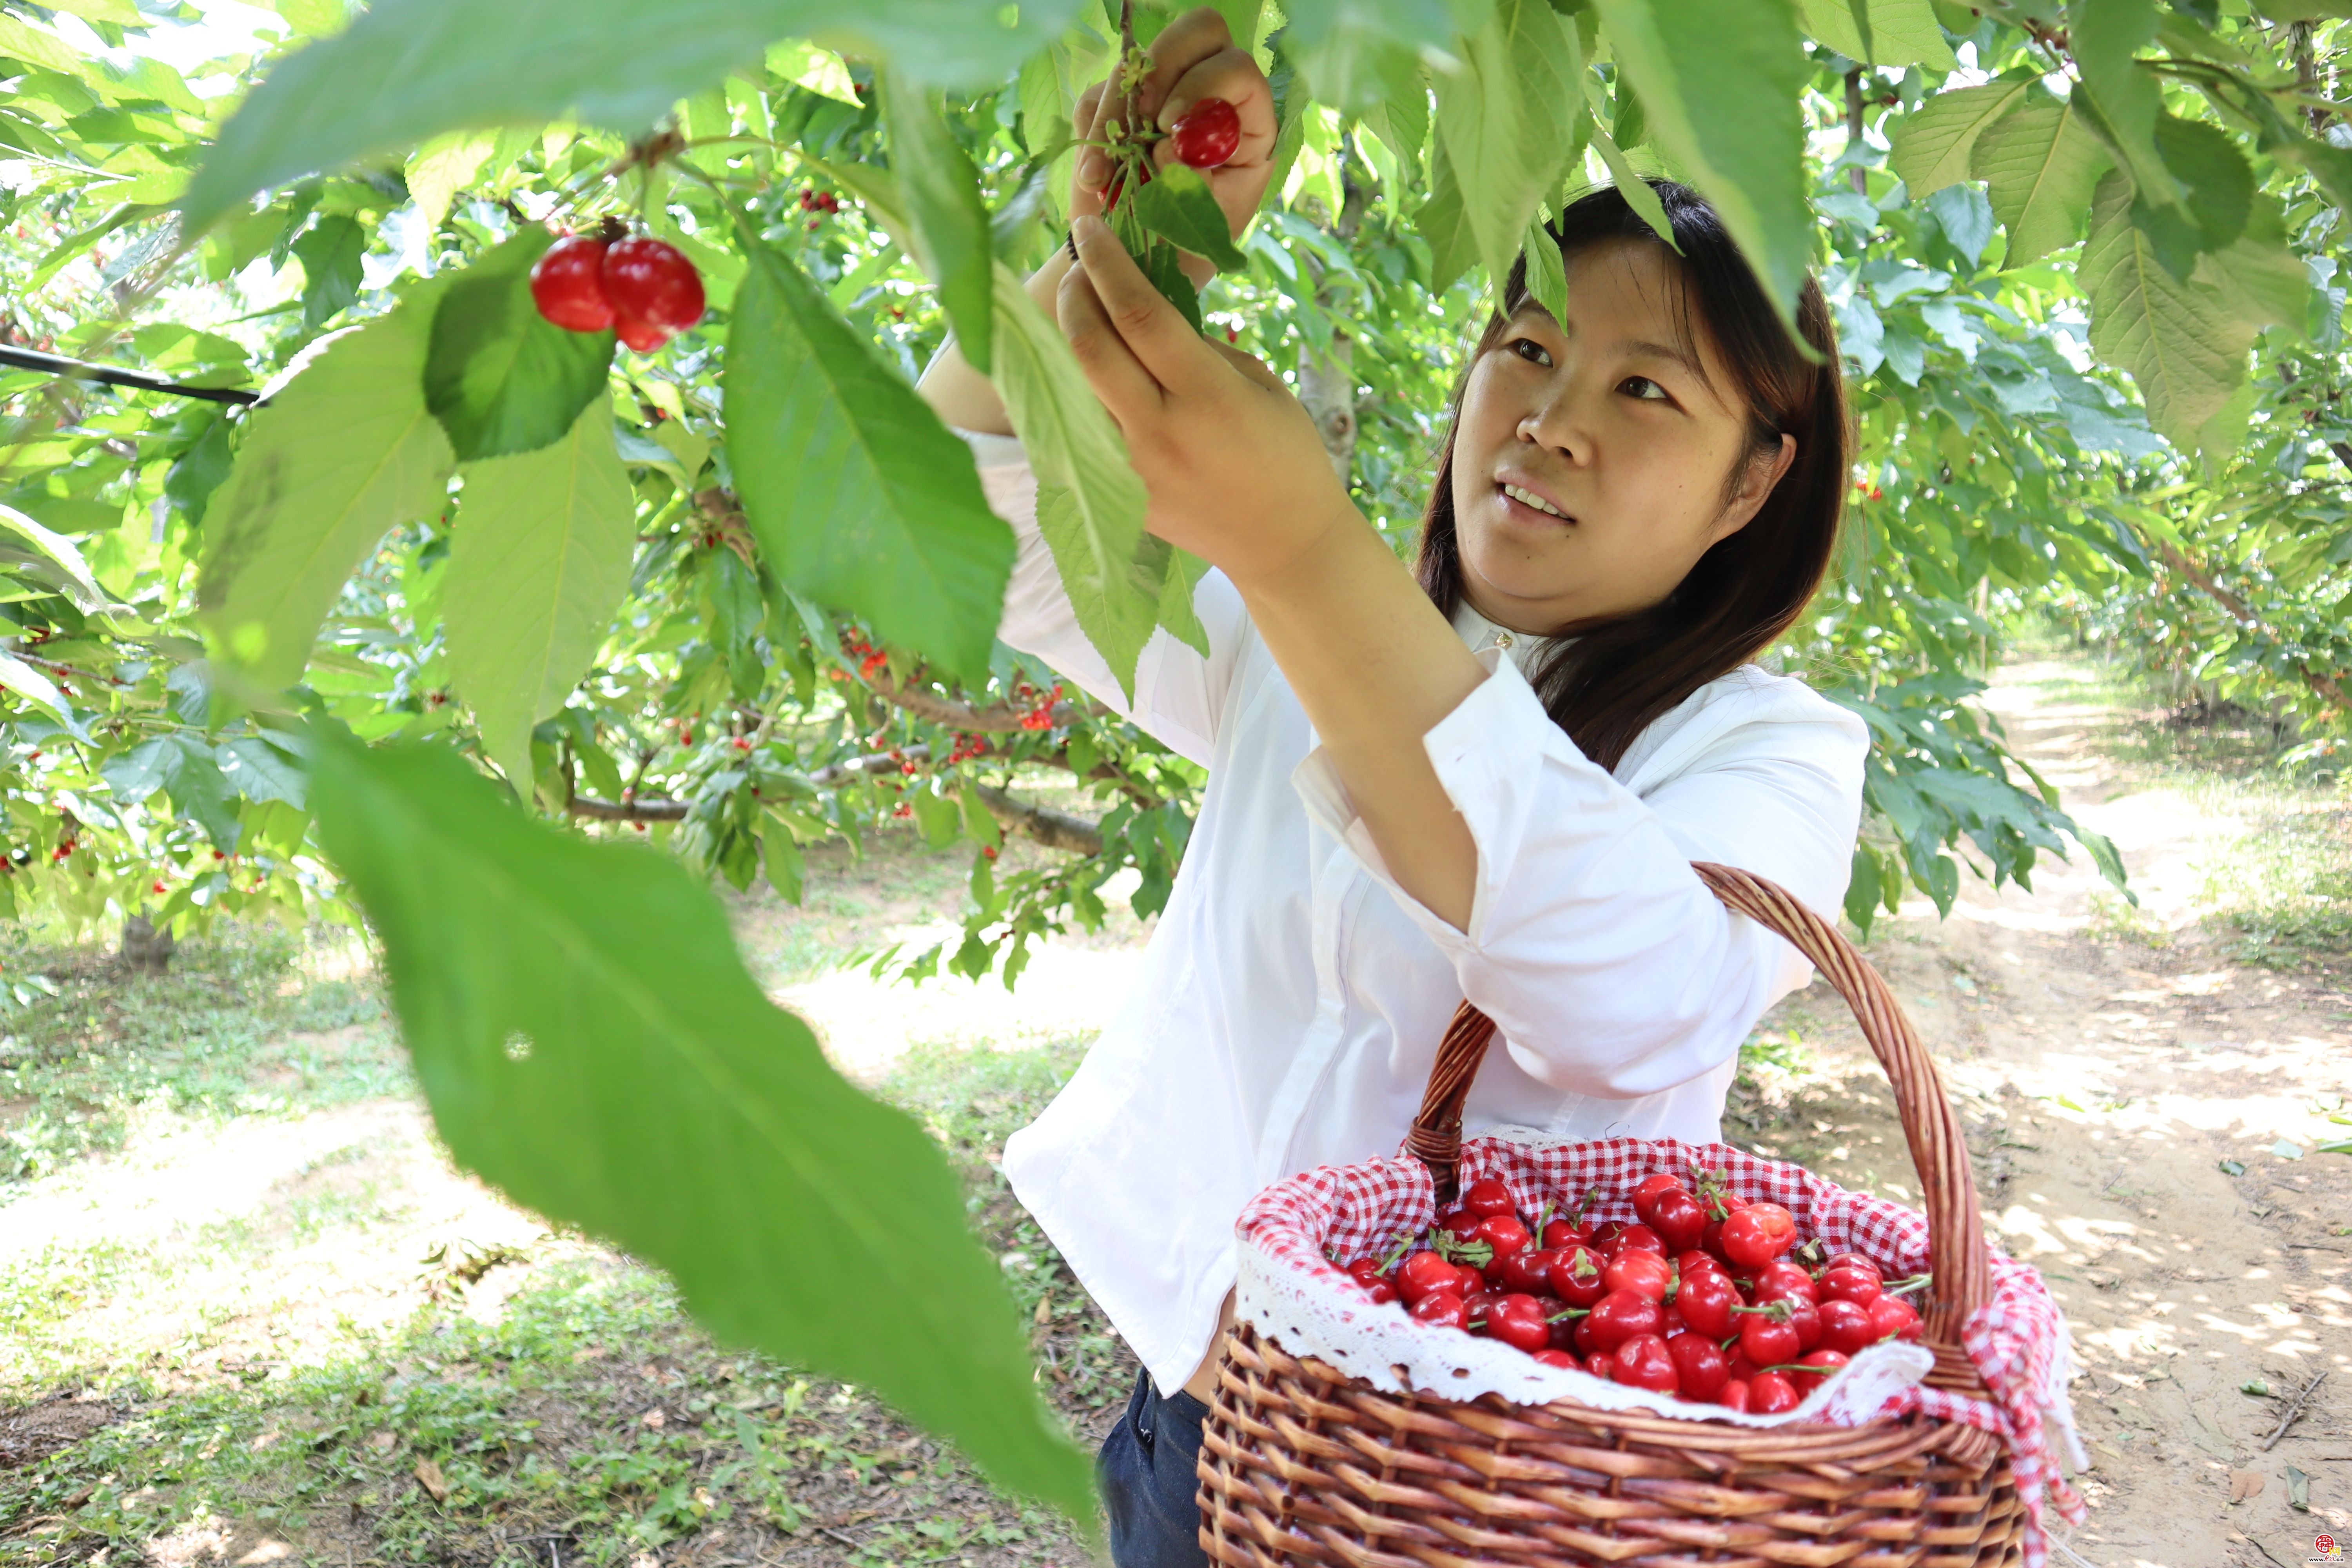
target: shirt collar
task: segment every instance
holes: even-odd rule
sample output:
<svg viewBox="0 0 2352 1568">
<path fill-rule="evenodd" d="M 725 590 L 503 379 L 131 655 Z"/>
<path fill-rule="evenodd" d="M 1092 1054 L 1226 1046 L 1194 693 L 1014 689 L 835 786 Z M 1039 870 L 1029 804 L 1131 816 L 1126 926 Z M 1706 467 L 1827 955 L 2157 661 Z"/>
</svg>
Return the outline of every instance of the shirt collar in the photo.
<svg viewBox="0 0 2352 1568">
<path fill-rule="evenodd" d="M 1453 619 L 1454 629 L 1473 654 L 1492 647 L 1500 647 L 1524 677 L 1531 678 L 1554 639 L 1513 631 L 1494 623 L 1475 610 L 1465 598 L 1460 601 Z"/>
</svg>

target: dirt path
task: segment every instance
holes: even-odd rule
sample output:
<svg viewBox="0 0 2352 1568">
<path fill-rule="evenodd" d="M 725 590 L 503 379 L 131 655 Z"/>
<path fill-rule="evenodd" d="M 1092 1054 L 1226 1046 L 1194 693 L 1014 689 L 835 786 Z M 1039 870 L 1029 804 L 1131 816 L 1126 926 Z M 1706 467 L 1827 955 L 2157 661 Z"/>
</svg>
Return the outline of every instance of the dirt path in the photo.
<svg viewBox="0 0 2352 1568">
<path fill-rule="evenodd" d="M 2343 973 L 2286 974 L 2231 963 L 2227 938 L 2197 928 L 2200 892 L 2242 847 L 2249 824 L 2214 812 L 2196 790 L 2140 782 L 2103 741 L 2121 719 L 2113 710 L 2069 699 L 2070 667 L 2012 664 L 1988 700 L 2021 751 L 2063 789 L 2068 810 L 2118 844 L 2142 905 L 2130 916 L 2085 865 L 2048 867 L 2029 892 L 1969 881 L 1950 921 L 1938 922 L 1923 899 L 1883 927 L 1868 950 L 1938 1056 L 1968 1123 L 1986 1217 L 2004 1247 L 2042 1268 L 2073 1324 L 2082 1372 L 2074 1399 L 2094 1468 L 2079 1479 L 2092 1510 L 2071 1549 L 2103 1568 L 2305 1563 L 2317 1534 L 2352 1535 L 2352 1161 L 2313 1149 L 2347 1131 L 2315 1110 L 2352 1094 L 2352 1003 Z M 1818 1043 L 1819 1077 L 1797 1076 L 1748 1108 L 1754 1143 L 1916 1202 L 1918 1195 L 1883 1085 L 1862 1061 L 1859 1036 L 1814 989 L 1767 1022 Z M 2327 1373 L 2289 1434 L 2263 1450 L 2294 1394 Z"/>
<path fill-rule="evenodd" d="M 2352 1533 L 2352 1160 L 2315 1149 L 2352 1130 L 2326 1119 L 2352 1090 L 2352 976 L 2242 964 L 2231 935 L 2200 923 L 2262 821 L 2247 799 L 2129 763 L 2126 716 L 2072 664 L 2011 665 L 1988 701 L 2080 819 L 2117 841 L 2142 903 L 2127 910 L 2084 865 L 2046 864 L 2031 892 L 1968 883 L 1948 921 L 1919 900 L 1883 924 L 1868 949 L 1937 1052 L 1968 1122 L 1985 1216 L 2005 1247 L 2042 1267 L 2073 1323 L 2084 1372 L 2074 1393 L 2094 1467 L 2079 1478 L 2093 1511 L 2066 1549 L 2098 1568 L 2301 1565 L 2320 1532 Z M 358 1328 L 390 1335 L 450 1292 L 485 1323 L 536 1279 L 594 1250 L 559 1237 L 446 1167 L 410 1101 L 374 1100 L 149 1137 L 31 1184 L 0 1210 L 0 1277 L 71 1279 L 73 1298 L 18 1310 L 0 1372 L 69 1389 L 71 1368 L 144 1365 L 160 1398 L 318 1363 Z M 1052 1082 L 1050 1065 L 990 1088 L 956 1063 L 1041 1061 L 1094 1033 L 1124 992 L 1143 932 L 1126 919 L 1098 938 L 1050 944 L 1013 996 L 994 983 L 894 986 L 812 960 L 777 979 L 776 994 L 810 1016 L 845 1069 L 869 1082 L 909 1063 L 939 1076 L 940 1105 L 975 1122 L 959 1136 L 982 1154 Z M 1734 1140 L 1909 1202 L 1919 1196 L 1885 1089 L 1835 999 L 1816 986 L 1775 1011 L 1726 1128 Z M 916 1451 L 911 1436 L 871 1411 L 808 1425 L 794 1485 L 819 1531 L 690 1533 L 635 1562 L 712 1563 L 752 1548 L 796 1563 L 879 1561 L 873 1456 Z M 745 910 L 747 949 L 814 954 L 917 938 L 953 900 L 954 868 L 881 866 L 802 911 Z M 1064 1379 L 1066 1408 L 1091 1426 L 1122 1363 L 1085 1301 L 1048 1269 L 1029 1286 L 1041 1341 L 1091 1364 L 1083 1390 Z M 986 1563 L 1077 1562 L 1058 1530 L 1026 1535 L 981 1493 L 950 1489 L 987 1530 Z M 143 1552 L 150 1561 L 232 1561 L 276 1538 L 194 1520 Z M 610 1379 L 541 1394 L 553 1433 L 653 1395 Z M 324 1561 L 393 1549 L 356 1502 Z M 682 1337 L 676 1359 L 727 1404 L 749 1406 Z M 2305 1411 L 2273 1448 L 2262 1448 L 2294 1394 L 2325 1371 Z M 406 1483 L 404 1447 L 376 1458 L 381 1493 Z M 991 1221 L 999 1246 L 1024 1247 L 1018 1212 Z M 567 1349 L 555 1364 L 602 1364 Z"/>
</svg>

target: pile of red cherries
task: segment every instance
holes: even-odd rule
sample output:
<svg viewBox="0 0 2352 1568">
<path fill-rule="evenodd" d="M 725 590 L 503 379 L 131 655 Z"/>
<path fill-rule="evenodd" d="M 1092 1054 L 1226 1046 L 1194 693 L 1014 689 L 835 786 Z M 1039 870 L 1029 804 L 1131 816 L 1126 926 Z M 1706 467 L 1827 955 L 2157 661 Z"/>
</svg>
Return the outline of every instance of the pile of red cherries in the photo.
<svg viewBox="0 0 2352 1568">
<path fill-rule="evenodd" d="M 1650 1175 L 1632 1194 L 1636 1220 L 1585 1224 L 1582 1216 L 1601 1195 L 1596 1188 L 1570 1214 L 1524 1219 L 1502 1181 L 1476 1181 L 1424 1236 L 1408 1237 L 1385 1258 L 1360 1258 L 1342 1266 L 1376 1303 L 1401 1301 L 1417 1321 L 1495 1339 L 1528 1353 L 1539 1363 L 1688 1400 L 1759 1415 L 1789 1412 L 1859 1351 L 1889 1340 L 1916 1340 L 1921 1319 L 1903 1296 L 1928 1283 L 1927 1275 L 1889 1282 L 1872 1260 L 1854 1252 L 1826 1257 L 1818 1242 L 1802 1242 L 1787 1207 L 1747 1201 L 1726 1189 L 1720 1173 L 1697 1174 L 1695 1191 L 1671 1173 Z"/>
</svg>

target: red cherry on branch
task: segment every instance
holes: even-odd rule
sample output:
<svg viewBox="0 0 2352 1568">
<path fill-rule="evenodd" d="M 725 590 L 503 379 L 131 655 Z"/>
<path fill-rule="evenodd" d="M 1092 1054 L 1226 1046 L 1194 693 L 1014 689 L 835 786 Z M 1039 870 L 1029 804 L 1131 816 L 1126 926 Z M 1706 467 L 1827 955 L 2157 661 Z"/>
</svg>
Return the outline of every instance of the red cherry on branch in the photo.
<svg viewBox="0 0 2352 1568">
<path fill-rule="evenodd" d="M 1241 132 L 1238 111 L 1231 102 L 1216 99 L 1204 99 L 1172 124 L 1170 134 L 1176 157 L 1186 165 L 1203 170 L 1221 166 L 1233 157 L 1238 146 Z"/>
<path fill-rule="evenodd" d="M 530 273 L 530 285 L 535 304 L 544 319 L 566 330 L 586 332 L 602 331 L 614 326 L 614 310 L 603 288 L 602 271 L 608 247 L 603 239 L 583 234 L 561 238 L 536 260 Z"/>
<path fill-rule="evenodd" d="M 706 306 L 702 283 L 691 261 L 667 243 L 648 237 L 624 240 L 611 246 L 604 255 L 601 275 L 604 292 L 614 313 L 614 325 L 624 342 L 637 352 L 648 352 L 701 320 Z"/>
</svg>

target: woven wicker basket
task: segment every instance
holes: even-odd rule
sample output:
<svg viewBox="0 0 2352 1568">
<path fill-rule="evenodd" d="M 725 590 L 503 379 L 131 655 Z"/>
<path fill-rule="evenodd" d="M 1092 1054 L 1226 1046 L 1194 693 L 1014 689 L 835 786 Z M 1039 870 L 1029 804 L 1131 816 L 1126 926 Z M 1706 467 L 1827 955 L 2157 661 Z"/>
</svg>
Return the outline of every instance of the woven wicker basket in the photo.
<svg viewBox="0 0 2352 1568">
<path fill-rule="evenodd" d="M 1228 1332 L 1199 1462 L 1202 1544 L 1212 1562 L 1244 1568 L 1314 1563 L 1337 1568 L 1562 1568 L 1634 1562 L 1644 1567 L 1999 1568 L 2021 1558 L 2024 1518 L 2002 1441 L 1983 1430 L 1918 1415 L 1857 1427 L 1807 1424 L 1766 1428 L 1598 1409 L 1570 1400 L 1522 1407 L 1492 1394 L 1468 1403 L 1380 1391 L 1316 1359 L 1295 1357 L 1245 1321 Z M 1893 1085 L 1902 1124 L 1926 1193 L 1934 1295 L 1921 1303 L 1925 1343 L 1937 1359 L 1927 1384 L 1981 1398 L 1986 1385 L 1960 1347 L 1959 1327 L 1990 1291 L 1990 1264 L 1963 1137 L 1932 1064 L 1881 978 L 1834 929 L 1779 888 L 1734 868 L 1699 863 L 1695 868 L 1727 906 L 1790 939 L 1846 998 Z M 1442 1046 L 1407 1148 L 1429 1165 L 1442 1203 L 1453 1197 L 1464 1099 L 1495 1027 L 1465 1003 Z"/>
</svg>

